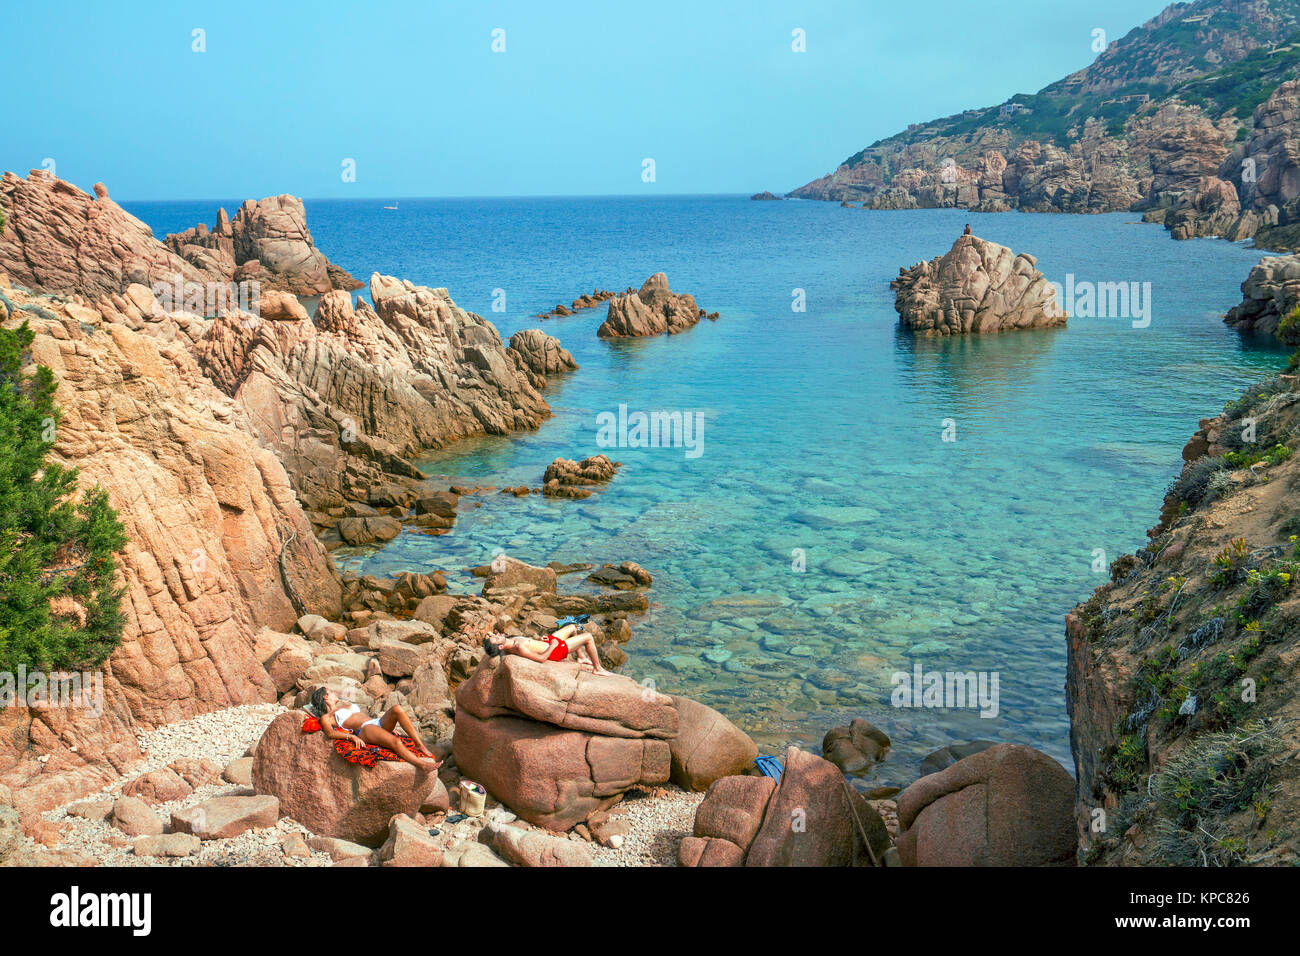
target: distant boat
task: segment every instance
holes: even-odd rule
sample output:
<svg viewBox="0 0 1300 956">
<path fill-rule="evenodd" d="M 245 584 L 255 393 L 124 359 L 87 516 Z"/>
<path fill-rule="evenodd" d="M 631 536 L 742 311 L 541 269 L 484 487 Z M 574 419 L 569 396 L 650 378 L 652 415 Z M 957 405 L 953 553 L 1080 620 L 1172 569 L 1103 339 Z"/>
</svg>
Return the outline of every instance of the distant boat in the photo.
<svg viewBox="0 0 1300 956">
<path fill-rule="evenodd" d="M 400 201 L 395 201 L 393 205 L 386 206 L 382 207 L 386 210 L 398 210 L 398 202 Z"/>
</svg>

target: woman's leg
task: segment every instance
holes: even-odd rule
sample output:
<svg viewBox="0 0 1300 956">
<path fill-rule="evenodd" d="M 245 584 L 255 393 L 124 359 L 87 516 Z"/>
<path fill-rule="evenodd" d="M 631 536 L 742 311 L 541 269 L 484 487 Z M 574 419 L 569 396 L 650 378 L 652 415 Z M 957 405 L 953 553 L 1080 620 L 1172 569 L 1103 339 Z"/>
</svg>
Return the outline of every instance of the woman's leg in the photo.
<svg viewBox="0 0 1300 956">
<path fill-rule="evenodd" d="M 424 756 L 432 756 L 431 752 L 423 742 L 406 712 L 401 705 L 394 705 L 379 718 L 380 725 L 383 729 L 393 733 L 399 724 L 404 733 L 416 742 L 418 748 Z"/>
<path fill-rule="evenodd" d="M 392 751 L 425 772 L 434 772 L 442 763 L 413 753 L 391 732 L 377 725 L 370 724 L 362 727 L 359 735 L 368 744 L 383 747 Z"/>
</svg>

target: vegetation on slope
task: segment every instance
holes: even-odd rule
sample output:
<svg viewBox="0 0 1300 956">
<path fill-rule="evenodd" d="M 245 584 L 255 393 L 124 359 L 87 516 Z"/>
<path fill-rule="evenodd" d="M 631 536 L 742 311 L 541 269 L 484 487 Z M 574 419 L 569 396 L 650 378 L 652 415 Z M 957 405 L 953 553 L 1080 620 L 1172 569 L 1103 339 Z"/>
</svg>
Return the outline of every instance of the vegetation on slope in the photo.
<svg viewBox="0 0 1300 956">
<path fill-rule="evenodd" d="M 15 672 L 19 666 L 42 671 L 89 668 L 102 663 L 121 640 L 124 618 L 120 606 L 124 590 L 116 586 L 114 554 L 127 544 L 123 528 L 104 491 L 98 487 L 76 496 L 77 470 L 48 460 L 60 414 L 54 403 L 55 383 L 51 370 L 43 366 L 24 371 L 24 359 L 34 337 L 25 322 L 17 328 L 0 328 L 0 672 Z"/>
</svg>

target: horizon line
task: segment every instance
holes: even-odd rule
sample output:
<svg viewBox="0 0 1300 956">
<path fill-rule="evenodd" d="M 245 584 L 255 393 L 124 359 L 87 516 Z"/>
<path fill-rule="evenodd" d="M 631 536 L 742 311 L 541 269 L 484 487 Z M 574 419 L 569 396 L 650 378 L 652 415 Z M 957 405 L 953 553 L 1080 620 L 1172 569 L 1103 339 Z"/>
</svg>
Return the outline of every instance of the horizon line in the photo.
<svg viewBox="0 0 1300 956">
<path fill-rule="evenodd" d="M 291 195 L 305 202 L 332 201 L 354 202 L 456 200 L 553 199 L 654 199 L 753 196 L 765 191 L 760 189 L 758 193 L 718 191 L 645 194 L 639 193 L 571 193 L 508 194 L 395 196 L 383 195 L 350 197 L 332 196 L 297 196 L 293 193 L 274 193 L 269 195 Z M 109 198 L 118 203 L 215 203 L 230 202 L 229 197 L 140 198 L 119 199 L 110 193 Z M 783 199 L 787 198 L 786 194 L 774 193 Z M 248 202 L 252 196 L 238 202 Z"/>
</svg>

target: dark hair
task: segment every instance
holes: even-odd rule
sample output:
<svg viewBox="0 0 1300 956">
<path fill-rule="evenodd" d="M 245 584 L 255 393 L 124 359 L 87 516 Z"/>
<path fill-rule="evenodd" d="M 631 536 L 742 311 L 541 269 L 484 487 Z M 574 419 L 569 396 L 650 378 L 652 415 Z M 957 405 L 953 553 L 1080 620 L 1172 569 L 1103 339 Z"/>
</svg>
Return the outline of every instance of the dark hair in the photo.
<svg viewBox="0 0 1300 956">
<path fill-rule="evenodd" d="M 309 702 L 310 709 L 314 711 L 317 717 L 323 716 L 325 708 L 325 696 L 327 692 L 327 688 L 323 686 L 317 689 L 312 695 Z"/>
<path fill-rule="evenodd" d="M 484 637 L 483 647 L 488 657 L 495 657 L 503 654 L 504 650 L 500 645 L 492 640 L 492 636 Z"/>
</svg>

